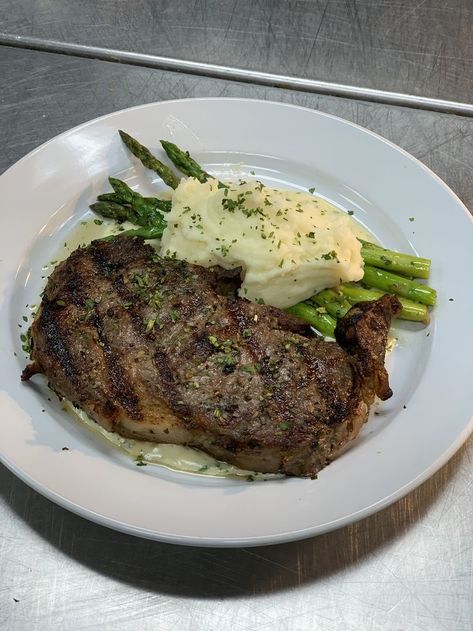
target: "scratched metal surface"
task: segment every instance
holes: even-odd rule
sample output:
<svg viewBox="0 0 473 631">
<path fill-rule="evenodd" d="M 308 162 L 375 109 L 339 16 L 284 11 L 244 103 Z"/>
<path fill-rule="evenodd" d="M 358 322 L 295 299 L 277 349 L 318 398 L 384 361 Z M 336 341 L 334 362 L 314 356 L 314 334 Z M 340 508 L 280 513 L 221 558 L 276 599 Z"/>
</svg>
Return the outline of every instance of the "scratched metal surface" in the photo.
<svg viewBox="0 0 473 631">
<path fill-rule="evenodd" d="M 79 629 L 186 631 L 303 631 L 374 630 L 471 631 L 473 627 L 473 440 L 469 440 L 453 459 L 426 483 L 402 500 L 374 516 L 333 533 L 305 541 L 271 547 L 234 550 L 183 548 L 141 540 L 105 529 L 63 510 L 37 494 L 0 466 L 0 624 L 1 630 L 75 631 Z M 296 103 L 340 115 L 376 131 L 398 143 L 434 169 L 473 209 L 473 120 L 450 116 L 230 83 L 42 53 L 0 48 L 0 74 L 3 88 L 0 94 L 1 139 L 0 172 L 41 142 L 82 121 L 124 107 L 155 100 L 196 96 L 244 96 Z"/>
<path fill-rule="evenodd" d="M 473 88 L 473 40 L 471 33 L 473 18 L 473 3 L 469 0 L 308 0 L 142 0 L 131 2 L 120 0 L 41 0 L 0 0 L 0 29 L 5 32 L 138 52 L 162 55 L 375 88 L 470 102 Z"/>
</svg>

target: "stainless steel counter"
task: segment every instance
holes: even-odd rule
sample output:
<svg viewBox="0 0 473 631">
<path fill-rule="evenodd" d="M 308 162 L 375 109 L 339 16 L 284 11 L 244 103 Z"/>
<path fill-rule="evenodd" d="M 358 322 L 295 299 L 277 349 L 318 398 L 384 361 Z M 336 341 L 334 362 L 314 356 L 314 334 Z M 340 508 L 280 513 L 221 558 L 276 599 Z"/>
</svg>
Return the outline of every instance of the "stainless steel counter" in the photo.
<svg viewBox="0 0 473 631">
<path fill-rule="evenodd" d="M 173 2 L 166 0 L 143 0 L 132 2 L 120 0 L 63 0 L 34 2 L 30 0 L 1 0 L 0 5 L 0 30 L 8 33 L 158 55 L 162 55 L 349 84 L 461 101 L 470 101 L 473 88 L 472 40 L 473 4 L 468 0 L 394 0 L 378 2 L 371 0 L 208 0 Z"/>
<path fill-rule="evenodd" d="M 8 631 L 93 629 L 183 631 L 300 631 L 377 630 L 468 631 L 473 629 L 473 442 L 471 438 L 452 460 L 427 482 L 391 507 L 356 524 L 318 538 L 279 546 L 235 550 L 184 548 L 137 539 L 94 525 L 50 503 L 0 466 L 0 628 Z M 83 121 L 120 108 L 158 100 L 196 96 L 243 96 L 295 103 L 339 115 L 378 132 L 413 153 L 443 178 L 472 210 L 473 206 L 473 119 L 231 82 L 52 54 L 0 47 L 1 171 L 43 141 Z M 118 18 L 131 9 L 126 2 L 105 2 L 93 9 L 92 3 L 0 3 L 5 23 L 44 35 L 92 37 L 91 15 L 101 32 L 117 38 Z M 378 36 L 372 24 L 362 20 L 368 2 L 274 3 L 273 21 L 280 20 L 287 32 L 289 25 L 283 10 L 290 5 L 297 16 L 299 28 L 309 25 L 315 10 L 358 11 L 361 42 Z M 451 33 L 462 30 L 470 3 L 449 3 L 450 13 L 444 12 L 446 50 L 454 48 Z M 135 12 L 148 12 L 158 25 L 157 12 L 166 9 L 177 23 L 178 3 L 135 2 Z M 201 40 L 194 40 L 194 55 L 201 57 L 216 45 L 207 26 Z M 424 25 L 448 5 L 420 2 L 410 8 L 425 12 Z M 233 3 L 235 25 L 248 34 L 244 19 L 246 3 Z M 194 2 L 188 23 L 198 32 L 198 17 L 211 3 Z M 140 32 L 139 22 L 128 24 L 128 43 Z M 405 2 L 382 3 L 391 11 L 408 10 Z M 111 7 L 121 11 L 113 23 L 92 10 L 108 15 Z M 270 3 L 256 2 L 251 7 L 263 17 Z M 174 55 L 190 52 L 170 37 Z M 437 69 L 431 74 L 430 89 L 438 91 Z M 262 61 L 266 70 L 275 59 L 267 46 L 267 59 Z M 78 27 L 80 16 L 88 21 L 89 33 Z M 471 101 L 472 89 L 463 88 L 462 97 Z M 342 72 L 340 56 L 330 61 Z M 142 38 L 141 47 L 149 52 L 150 41 Z M 223 13 L 227 2 L 215 2 Z M 3 217 L 8 210 L 7 200 L 3 200 Z"/>
</svg>

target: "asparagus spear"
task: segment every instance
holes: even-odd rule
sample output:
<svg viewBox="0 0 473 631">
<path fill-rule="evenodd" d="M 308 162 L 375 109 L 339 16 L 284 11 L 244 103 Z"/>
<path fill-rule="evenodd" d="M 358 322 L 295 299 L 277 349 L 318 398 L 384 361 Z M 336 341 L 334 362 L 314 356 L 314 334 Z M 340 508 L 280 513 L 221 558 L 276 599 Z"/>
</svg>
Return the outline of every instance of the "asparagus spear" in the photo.
<svg viewBox="0 0 473 631">
<path fill-rule="evenodd" d="M 113 219 L 119 223 L 126 221 L 140 225 L 147 225 L 141 217 L 134 211 L 130 205 L 122 204 L 112 201 L 99 201 L 90 205 L 90 209 L 104 217 Z"/>
<path fill-rule="evenodd" d="M 381 297 L 386 292 L 374 289 L 369 289 L 350 283 L 337 286 L 337 289 L 350 303 L 355 304 L 361 301 L 368 301 L 375 300 Z M 402 311 L 398 317 L 401 319 L 420 322 L 428 324 L 430 320 L 429 312 L 426 305 L 415 302 L 403 297 L 399 297 L 402 307 Z"/>
<path fill-rule="evenodd" d="M 189 152 L 184 152 L 172 142 L 161 140 L 161 145 L 169 158 L 180 171 L 189 177 L 193 177 L 197 179 L 202 183 L 206 182 L 210 175 L 202 169 L 202 167 L 190 156 Z"/>
<path fill-rule="evenodd" d="M 161 238 L 164 228 L 159 226 L 152 226 L 150 227 L 143 227 L 136 229 L 132 229 L 121 232 L 118 236 L 120 237 L 124 236 L 137 237 L 141 237 L 145 239 L 157 239 Z"/>
<path fill-rule="evenodd" d="M 342 293 L 332 289 L 326 289 L 311 297 L 311 301 L 321 307 L 324 307 L 328 313 L 337 319 L 345 315 L 351 307 L 351 303 L 347 299 Z"/>
<path fill-rule="evenodd" d="M 150 205 L 151 208 L 160 210 L 162 212 L 168 212 L 172 209 L 172 204 L 171 200 L 163 200 L 158 198 L 152 197 L 142 197 L 143 200 Z M 115 192 L 100 194 L 97 198 L 98 201 L 110 201 L 122 204 L 127 202 L 122 196 Z M 135 191 L 132 191 L 136 194 L 139 194 Z"/>
<path fill-rule="evenodd" d="M 153 205 L 162 212 L 170 212 L 172 208 L 172 201 L 170 200 L 166 200 L 160 199 L 153 197 L 143 197 L 144 200 Z"/>
<path fill-rule="evenodd" d="M 158 174 L 167 185 L 174 189 L 179 185 L 179 179 L 171 169 L 166 165 L 153 156 L 149 150 L 126 132 L 119 130 L 120 137 L 129 150 L 140 160 L 145 167 L 154 171 Z"/>
<path fill-rule="evenodd" d="M 161 238 L 163 229 L 160 227 L 148 227 L 142 226 L 142 227 L 135 229 L 126 230 L 118 234 L 114 234 L 103 237 L 102 240 L 106 241 L 122 237 L 140 237 L 146 239 L 157 239 Z"/>
<path fill-rule="evenodd" d="M 393 293 L 430 306 L 436 305 L 436 290 L 409 279 L 369 265 L 365 265 L 362 282 L 369 287 L 383 290 L 384 292 Z"/>
<path fill-rule="evenodd" d="M 120 204 L 113 202 L 100 201 L 90 205 L 90 209 L 102 216 L 113 219 L 120 223 L 127 221 L 143 227 L 143 228 L 160 230 L 161 235 L 166 225 L 166 221 L 160 213 L 156 212 L 152 217 L 148 216 L 144 216 L 136 212 L 132 206 L 128 204 Z"/>
<path fill-rule="evenodd" d="M 185 152 L 183 151 L 173 143 L 169 141 L 161 140 L 161 145 L 169 158 L 180 171 L 189 177 L 194 177 L 203 183 L 207 181 L 207 179 L 212 177 L 190 156 L 189 152 Z M 218 183 L 219 188 L 224 188 L 227 186 L 221 182 Z"/>
<path fill-rule="evenodd" d="M 112 202 L 120 204 L 121 204 L 125 201 L 121 198 L 121 196 L 114 192 L 109 192 L 111 193 L 106 193 L 98 195 L 97 197 L 97 201 L 100 202 Z"/>
<path fill-rule="evenodd" d="M 304 302 L 301 302 L 286 309 L 287 312 L 297 316 L 306 321 L 323 335 L 329 337 L 334 337 L 334 333 L 336 324 L 336 320 L 330 315 Z"/>
<path fill-rule="evenodd" d="M 373 266 L 412 277 L 426 279 L 429 277 L 431 262 L 429 259 L 422 258 L 386 249 L 366 241 L 360 239 L 362 244 L 361 253 L 365 264 Z"/>
<path fill-rule="evenodd" d="M 130 188 L 126 183 L 118 179 L 109 176 L 109 182 L 115 193 L 117 195 L 122 199 L 122 203 L 129 203 L 137 213 L 145 217 L 149 217 L 151 222 L 158 211 L 164 208 L 168 209 L 171 203 L 166 201 L 155 198 L 145 198 L 139 193 Z"/>
</svg>

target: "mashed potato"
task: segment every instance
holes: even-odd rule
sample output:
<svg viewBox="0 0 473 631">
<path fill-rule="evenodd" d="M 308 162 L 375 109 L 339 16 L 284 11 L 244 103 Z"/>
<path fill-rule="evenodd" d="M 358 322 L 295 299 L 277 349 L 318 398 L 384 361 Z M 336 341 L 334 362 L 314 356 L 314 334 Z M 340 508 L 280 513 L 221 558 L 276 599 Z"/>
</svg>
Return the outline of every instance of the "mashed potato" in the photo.
<svg viewBox="0 0 473 631">
<path fill-rule="evenodd" d="M 345 282 L 360 280 L 363 275 L 363 265 L 360 242 L 356 238 L 352 219 L 326 201 L 307 193 L 269 188 L 256 181 L 230 183 L 227 188 L 219 188 L 217 181 L 212 179 L 202 183 L 193 178 L 183 179 L 173 194 L 171 211 L 167 216 L 167 226 L 162 237 L 161 256 L 171 256 L 204 266 L 219 265 L 227 269 L 241 266 L 243 280 L 239 293 L 250 300 L 285 308 L 309 297 L 320 290 Z"/>
</svg>

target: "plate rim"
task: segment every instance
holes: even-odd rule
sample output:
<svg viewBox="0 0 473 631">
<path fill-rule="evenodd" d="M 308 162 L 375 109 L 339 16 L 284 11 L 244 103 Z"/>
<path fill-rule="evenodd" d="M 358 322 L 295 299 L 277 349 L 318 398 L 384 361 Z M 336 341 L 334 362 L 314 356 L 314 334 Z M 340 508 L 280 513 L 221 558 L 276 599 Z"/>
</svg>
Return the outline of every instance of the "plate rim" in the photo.
<svg viewBox="0 0 473 631">
<path fill-rule="evenodd" d="M 52 137 L 33 149 L 16 161 L 0 174 L 0 178 L 4 176 L 28 159 L 54 142 L 98 122 L 123 113 L 154 107 L 163 104 L 169 104 L 185 102 L 203 102 L 208 101 L 219 102 L 223 101 L 234 102 L 250 102 L 273 105 L 284 108 L 306 111 L 321 117 L 330 118 L 357 129 L 377 139 L 390 146 L 415 163 L 436 180 L 448 193 L 452 195 L 473 223 L 473 216 L 458 195 L 431 169 L 420 160 L 392 141 L 369 129 L 342 117 L 308 107 L 285 102 L 261 99 L 256 99 L 241 97 L 190 97 L 181 99 L 173 99 L 151 102 L 120 109 L 83 122 Z"/>
<path fill-rule="evenodd" d="M 469 424 L 458 438 L 434 463 L 421 474 L 392 494 L 365 508 L 360 509 L 356 512 L 322 525 L 298 530 L 293 530 L 276 534 L 247 537 L 218 538 L 181 535 L 172 535 L 168 533 L 158 533 L 149 529 L 133 526 L 103 515 L 90 509 L 85 508 L 52 490 L 48 486 L 42 485 L 0 454 L 0 461 L 6 468 L 28 486 L 50 501 L 76 515 L 103 527 L 136 537 L 169 544 L 191 547 L 224 548 L 262 547 L 300 541 L 332 532 L 369 518 L 403 498 L 412 491 L 419 487 L 441 469 L 459 450 L 473 432 L 473 416 Z"/>
</svg>

